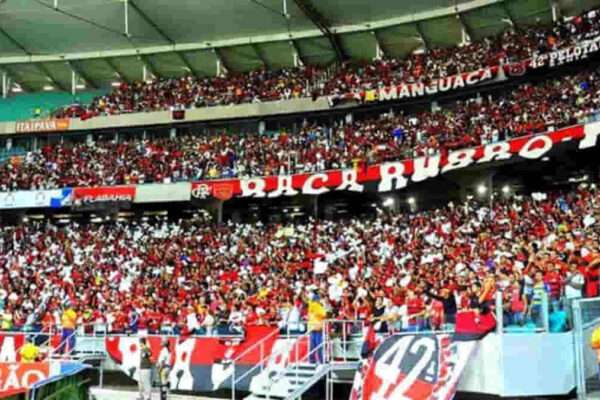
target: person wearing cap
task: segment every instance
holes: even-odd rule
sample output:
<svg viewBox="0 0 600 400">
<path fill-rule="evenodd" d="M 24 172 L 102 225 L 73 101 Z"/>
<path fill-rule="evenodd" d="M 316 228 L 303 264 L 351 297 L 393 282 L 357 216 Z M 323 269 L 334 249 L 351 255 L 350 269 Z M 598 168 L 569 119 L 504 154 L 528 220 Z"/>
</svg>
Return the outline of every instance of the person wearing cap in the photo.
<svg viewBox="0 0 600 400">
<path fill-rule="evenodd" d="M 138 382 L 139 388 L 139 400 L 151 400 L 152 386 L 152 355 L 151 350 L 149 346 L 145 337 L 140 337 L 140 357 L 139 378 Z"/>
<path fill-rule="evenodd" d="M 321 304 L 319 295 L 314 293 L 308 303 L 308 330 L 310 333 L 310 352 L 309 361 L 312 363 L 323 363 L 323 348 L 320 347 L 323 341 L 323 324 L 326 317 L 326 312 L 325 307 Z"/>
</svg>

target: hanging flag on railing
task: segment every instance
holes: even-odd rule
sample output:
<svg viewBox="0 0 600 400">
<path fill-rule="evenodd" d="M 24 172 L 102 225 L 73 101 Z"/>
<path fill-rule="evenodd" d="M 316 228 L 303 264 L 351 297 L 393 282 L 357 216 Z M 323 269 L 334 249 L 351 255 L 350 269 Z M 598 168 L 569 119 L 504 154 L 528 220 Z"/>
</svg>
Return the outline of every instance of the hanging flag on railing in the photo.
<svg viewBox="0 0 600 400">
<path fill-rule="evenodd" d="M 395 335 L 388 338 L 379 345 L 372 356 L 364 362 L 355 376 L 353 388 L 349 400 L 395 400 L 399 399 L 410 400 L 451 400 L 455 394 L 458 381 L 475 347 L 477 342 L 461 342 L 453 340 L 452 336 L 447 334 L 435 335 Z"/>
</svg>

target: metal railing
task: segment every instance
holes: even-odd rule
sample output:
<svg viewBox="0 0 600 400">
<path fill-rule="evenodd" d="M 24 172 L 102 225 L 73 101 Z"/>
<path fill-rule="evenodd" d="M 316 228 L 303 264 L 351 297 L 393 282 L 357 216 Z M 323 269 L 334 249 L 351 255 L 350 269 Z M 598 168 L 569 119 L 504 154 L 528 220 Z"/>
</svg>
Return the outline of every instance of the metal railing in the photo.
<svg viewBox="0 0 600 400">
<path fill-rule="evenodd" d="M 50 349 L 51 349 L 48 355 L 48 359 L 57 358 L 70 358 L 75 351 L 77 333 L 78 335 L 77 329 L 76 329 L 62 341 L 55 348 L 51 346 Z M 68 344 L 73 340 L 74 343 L 72 347 Z M 67 347 L 67 352 L 64 351 L 65 347 Z"/>
<path fill-rule="evenodd" d="M 353 361 L 360 359 L 360 348 L 362 345 L 362 340 L 364 335 L 365 321 L 359 320 L 326 320 L 324 325 L 326 333 L 324 339 L 327 343 L 327 347 L 326 358 L 329 363 L 347 363 L 350 359 Z M 357 357 L 349 357 L 351 346 L 359 345 Z"/>
<path fill-rule="evenodd" d="M 289 350 L 287 346 L 277 351 L 262 356 L 258 363 L 251 368 L 240 376 L 236 378 L 235 371 L 235 364 L 232 372 L 231 383 L 231 399 L 235 400 L 236 390 L 236 385 L 248 377 L 253 375 L 257 371 L 262 372 L 270 359 L 279 357 L 283 358 Z M 295 347 L 296 357 L 298 353 L 298 349 L 300 342 L 303 338 L 307 338 L 310 336 L 307 334 L 296 337 L 296 342 L 292 345 Z M 288 329 L 287 334 L 287 340 L 291 337 Z M 259 343 L 263 343 L 268 339 L 266 338 L 260 341 Z M 281 333 L 278 331 L 274 331 L 278 334 Z M 239 359 L 241 355 L 237 357 Z"/>
<path fill-rule="evenodd" d="M 230 362 L 232 366 L 232 376 L 231 380 L 232 384 L 231 388 L 232 396 L 232 400 L 235 400 L 236 383 L 244 379 L 249 375 L 249 372 L 254 370 L 254 368 L 244 374 L 236 380 L 235 367 L 237 362 L 239 361 L 248 354 L 253 351 L 258 347 L 260 353 L 259 362 L 256 367 L 260 367 L 260 372 L 262 372 L 264 367 L 263 368 L 266 359 L 267 361 L 270 355 L 265 355 L 264 351 L 264 347 L 266 342 L 273 339 L 275 336 L 279 336 L 280 334 L 279 330 L 274 329 L 271 333 L 245 350 L 236 357 Z"/>
<path fill-rule="evenodd" d="M 299 370 L 300 364 L 308 360 L 308 364 L 316 364 L 311 362 L 312 356 L 320 357 L 321 355 L 325 358 L 316 363 L 317 367 L 321 364 L 326 370 L 327 366 L 327 341 L 325 339 L 317 346 L 306 353 L 303 357 L 299 358 L 297 354 L 297 345 L 296 348 L 296 357 L 293 370 L 295 375 L 295 382 L 299 382 Z M 315 369 L 313 377 L 299 387 L 286 397 L 286 400 L 295 399 L 297 398 L 314 384 L 315 376 L 321 377 L 319 374 L 327 372 L 324 370 L 319 371 Z M 280 374 L 279 378 L 286 373 L 289 368 L 287 368 Z M 268 395 L 266 399 L 270 399 Z"/>
</svg>

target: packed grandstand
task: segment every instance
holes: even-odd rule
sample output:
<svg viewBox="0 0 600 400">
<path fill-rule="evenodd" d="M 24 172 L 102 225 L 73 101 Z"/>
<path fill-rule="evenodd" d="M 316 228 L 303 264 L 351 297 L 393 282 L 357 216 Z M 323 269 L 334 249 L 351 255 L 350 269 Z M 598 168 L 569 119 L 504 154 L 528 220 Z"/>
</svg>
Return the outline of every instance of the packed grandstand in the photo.
<svg viewBox="0 0 600 400">
<path fill-rule="evenodd" d="M 413 214 L 383 214 L 368 220 L 350 219 L 336 222 L 312 220 L 302 224 L 229 223 L 216 225 L 201 219 L 173 222 L 161 217 L 152 220 L 114 223 L 58 225 L 41 221 L 3 227 L 0 237 L 2 329 L 17 329 L 38 324 L 46 331 L 55 328 L 65 301 L 70 303 L 87 326 L 114 332 L 138 332 L 198 334 L 230 333 L 249 325 L 271 325 L 304 332 L 307 313 L 304 298 L 315 291 L 322 297 L 331 318 L 346 320 L 384 320 L 381 330 L 437 330 L 455 322 L 457 312 L 478 308 L 494 299 L 497 290 L 505 296 L 507 324 L 523 325 L 531 322 L 541 327 L 542 293 L 547 293 L 558 312 L 565 300 L 597 295 L 600 261 L 596 225 L 600 206 L 600 196 L 594 183 L 564 192 L 543 193 L 501 201 L 493 205 L 459 204 Z"/>
<path fill-rule="evenodd" d="M 383 378 L 378 359 L 389 357 L 391 349 L 410 359 L 408 344 L 389 344 L 391 340 L 434 340 L 437 361 L 403 399 L 453 398 L 464 369 L 472 368 L 460 390 L 499 395 L 564 394 L 582 385 L 576 381 L 567 389 L 482 389 L 479 371 L 484 363 L 509 376 L 501 367 L 518 359 L 510 351 L 535 336 L 535 350 L 555 339 L 569 344 L 569 359 L 554 364 L 578 365 L 570 380 L 585 378 L 586 355 L 580 354 L 600 313 L 600 189 L 599 139 L 600 135 L 600 10 L 595 2 L 572 15 L 553 15 L 553 23 L 507 24 L 507 29 L 472 40 L 465 27 L 460 45 L 432 46 L 416 24 L 424 46 L 401 58 L 388 55 L 324 65 L 298 62 L 295 67 L 227 70 L 224 56 L 217 57 L 217 77 L 188 74 L 119 81 L 89 103 L 76 101 L 53 111 L 51 119 L 0 122 L 0 359 L 0 384 L 4 362 L 77 361 L 86 354 L 104 370 L 107 357 L 127 376 L 139 382 L 141 397 L 148 365 L 159 368 L 161 388 L 191 392 L 211 392 L 225 389 L 249 391 L 252 399 L 298 397 L 319 381 L 349 383 L 333 376 L 336 361 L 356 375 L 351 400 L 392 400 L 406 378 Z M 312 364 L 329 366 L 310 370 L 312 381 L 279 383 L 282 376 Z M 418 363 L 393 367 L 410 377 Z M 490 332 L 513 339 L 482 343 Z M 330 388 L 312 397 L 333 399 Z M 456 3 L 451 18 L 463 19 Z M 12 82 L 3 76 L 4 96 Z M 73 94 L 79 79 L 73 67 Z M 367 390 L 379 391 L 379 397 L 368 397 Z M 144 61 L 144 77 L 152 66 Z"/>
</svg>

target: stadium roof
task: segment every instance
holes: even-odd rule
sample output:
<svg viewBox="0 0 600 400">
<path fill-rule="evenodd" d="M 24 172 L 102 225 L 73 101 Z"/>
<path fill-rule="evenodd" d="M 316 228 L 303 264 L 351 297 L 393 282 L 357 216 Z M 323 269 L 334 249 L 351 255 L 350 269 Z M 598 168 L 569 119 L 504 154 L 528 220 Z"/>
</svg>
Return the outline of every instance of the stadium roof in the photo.
<svg viewBox="0 0 600 400">
<path fill-rule="evenodd" d="M 27 91 L 56 89 L 69 91 L 75 85 L 95 88 L 108 85 L 112 82 L 141 80 L 150 76 L 214 75 L 223 69 L 234 72 L 246 71 L 260 67 L 277 68 L 292 66 L 299 62 L 306 64 L 328 64 L 340 59 L 371 59 L 379 55 L 404 56 L 418 48 L 429 46 L 453 46 L 468 38 L 474 40 L 503 31 L 513 24 L 521 26 L 539 23 L 551 23 L 553 16 L 575 14 L 599 4 L 599 0 L 298 0 L 0 0 L 0 69 L 10 81 Z"/>
</svg>

